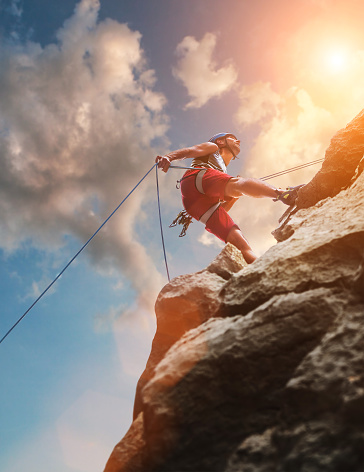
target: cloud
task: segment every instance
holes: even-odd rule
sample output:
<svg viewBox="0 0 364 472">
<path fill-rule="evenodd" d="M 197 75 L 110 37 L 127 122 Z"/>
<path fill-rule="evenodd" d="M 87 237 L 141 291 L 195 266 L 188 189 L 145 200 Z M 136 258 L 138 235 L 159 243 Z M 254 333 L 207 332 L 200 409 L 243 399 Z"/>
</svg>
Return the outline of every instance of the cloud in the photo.
<svg viewBox="0 0 364 472">
<path fill-rule="evenodd" d="M 12 0 L 10 7 L 10 10 L 11 14 L 17 17 L 21 17 L 23 12 L 23 10 L 22 5 L 20 0 Z"/>
<path fill-rule="evenodd" d="M 325 152 L 332 134 L 336 131 L 334 118 L 329 111 L 315 104 L 309 94 L 304 90 L 297 87 L 292 87 L 280 95 L 273 90 L 270 83 L 257 83 L 247 87 L 243 87 L 240 93 L 240 106 L 235 117 L 238 123 L 245 127 L 256 124 L 260 124 L 260 130 L 251 149 L 246 157 L 240 172 L 241 176 L 258 178 L 324 157 Z M 276 242 L 270 232 L 278 226 L 278 220 L 287 208 L 283 204 L 266 199 L 254 199 L 245 197 L 243 203 L 236 204 L 231 213 L 250 243 L 255 252 L 260 255 Z M 289 185 L 295 185 L 308 182 L 320 167 L 319 165 L 267 181 L 271 185 L 284 188 Z M 243 204 L 244 212 L 240 211 Z"/>
<path fill-rule="evenodd" d="M 249 177 L 261 177 L 324 157 L 332 136 L 363 109 L 364 97 L 363 81 L 364 65 L 360 15 L 353 16 L 352 2 L 323 1 L 310 2 L 322 7 L 331 6 L 328 10 L 317 9 L 312 17 L 304 19 L 291 34 L 278 35 L 269 46 L 270 67 L 269 76 L 273 82 L 257 82 L 241 87 L 239 91 L 240 104 L 234 116 L 239 129 L 254 143 L 250 149 L 245 149 L 243 141 L 241 157 L 242 167 L 239 174 Z M 287 208 L 280 203 L 273 203 L 267 199 L 258 200 L 245 198 L 243 202 L 237 203 L 231 211 L 255 250 L 260 254 L 275 242 L 270 233 L 278 224 L 278 219 Z M 271 184 L 278 186 L 296 185 L 310 181 L 321 166 L 317 165 L 270 180 Z"/>
<path fill-rule="evenodd" d="M 323 157 L 334 126 L 333 118 L 330 112 L 314 104 L 309 94 L 304 90 L 293 87 L 281 98 L 281 102 L 275 113 L 262 125 L 262 130 L 256 141 L 249 158 L 246 169 L 257 176 L 264 175 Z M 275 169 L 271 168 L 273 163 Z"/>
<path fill-rule="evenodd" d="M 258 178 L 324 157 L 332 136 L 357 114 L 361 108 L 358 104 L 363 102 L 363 92 L 359 78 L 364 64 L 363 55 L 358 52 L 355 56 L 355 70 L 346 76 L 337 77 L 335 81 L 331 76 L 330 91 L 326 90 L 328 74 L 321 76 L 321 85 L 317 83 L 311 94 L 307 89 L 294 86 L 280 94 L 272 90 L 271 84 L 257 83 L 241 89 L 240 96 L 241 102 L 235 116 L 237 122 L 243 127 L 259 124 L 260 130 L 251 149 L 247 153 L 240 172 L 242 176 Z M 261 201 L 246 198 L 243 203 L 245 212 L 241 213 L 242 203 L 236 204 L 231 213 L 256 252 L 261 254 L 276 242 L 269 233 L 278 225 L 278 219 L 287 208 L 280 203 L 273 203 L 265 199 Z M 316 165 L 271 180 L 267 183 L 284 188 L 289 185 L 296 185 L 310 181 L 321 166 Z M 333 96 L 333 100 L 327 100 L 325 96 Z"/>
<path fill-rule="evenodd" d="M 191 100 L 187 103 L 186 108 L 199 108 L 206 104 L 211 98 L 218 97 L 232 88 L 237 78 L 237 72 L 233 64 L 229 63 L 223 67 L 217 69 L 217 64 L 212 58 L 213 53 L 216 45 L 216 35 L 207 32 L 199 43 L 194 37 L 187 36 L 178 44 L 176 52 L 179 59 L 176 67 L 173 68 L 173 75 L 177 79 L 186 87 Z"/>
<path fill-rule="evenodd" d="M 159 139 L 162 143 L 169 123 L 163 109 L 167 99 L 153 89 L 156 81 L 154 71 L 148 68 L 140 43 L 141 35 L 127 26 L 109 19 L 98 23 L 99 0 L 82 0 L 76 7 L 73 16 L 67 20 L 57 34 L 57 43 L 43 47 L 35 42 L 0 44 L 0 166 L 0 245 L 4 250 L 13 251 L 26 241 L 43 249 L 54 250 L 63 246 L 65 235 L 71 235 L 83 242 L 87 240 L 122 199 L 153 164 L 155 152 L 152 146 Z M 105 271 L 117 269 L 130 279 L 133 288 L 139 295 L 139 305 L 150 308 L 162 280 L 145 248 L 138 240 L 134 228 L 151 189 L 152 181 L 146 181 L 132 196 L 92 243 L 88 253 L 94 264 Z"/>
<path fill-rule="evenodd" d="M 205 231 L 199 236 L 198 240 L 202 245 L 207 246 L 213 246 L 220 249 L 220 250 L 224 247 L 224 243 L 209 232 Z"/>
<path fill-rule="evenodd" d="M 281 100 L 279 94 L 272 91 L 271 84 L 266 82 L 257 82 L 253 84 L 241 87 L 239 94 L 240 104 L 238 112 L 236 114 L 236 119 L 240 125 L 250 125 L 263 122 L 277 114 L 278 108 Z"/>
<path fill-rule="evenodd" d="M 8 14 L 9 14 L 14 17 L 19 18 L 21 17 L 23 12 L 23 8 L 22 4 L 23 4 L 22 0 L 10 0 L 10 2 L 6 5 L 0 0 L 0 12 L 3 11 Z"/>
</svg>

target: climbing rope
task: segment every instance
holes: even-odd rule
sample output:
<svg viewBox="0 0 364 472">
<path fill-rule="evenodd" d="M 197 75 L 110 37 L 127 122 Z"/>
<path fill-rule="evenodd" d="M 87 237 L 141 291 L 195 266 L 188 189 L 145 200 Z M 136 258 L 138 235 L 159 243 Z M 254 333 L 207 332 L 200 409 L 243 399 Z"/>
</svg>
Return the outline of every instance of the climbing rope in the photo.
<svg viewBox="0 0 364 472">
<path fill-rule="evenodd" d="M 165 247 L 163 229 L 161 213 L 160 200 L 159 191 L 158 172 L 158 168 L 156 165 L 156 181 L 157 197 L 158 207 L 159 217 L 161 236 L 162 244 L 166 269 L 168 280 L 170 283 L 170 278 L 167 260 Z"/>
<path fill-rule="evenodd" d="M 313 161 L 296 166 L 282 171 L 278 172 L 259 178 L 259 180 L 263 180 L 263 181 L 267 180 L 296 171 L 316 164 L 324 161 L 324 158 Z M 170 168 L 180 169 L 195 170 L 206 170 L 206 168 L 201 168 L 178 166 L 170 165 Z"/>
<path fill-rule="evenodd" d="M 302 169 L 310 166 L 324 161 L 324 158 L 300 165 L 297 166 L 289 169 L 265 176 L 266 177 L 262 177 L 259 179 L 264 181 L 267 180 L 283 175 L 290 173 L 294 171 Z"/>
<path fill-rule="evenodd" d="M 158 175 L 158 167 L 156 162 L 145 175 L 140 180 L 121 202 L 115 209 L 105 220 L 88 240 L 71 259 L 54 279 L 45 289 L 24 313 L 13 325 L 0 340 L 0 345 L 7 337 L 41 299 L 63 274 L 67 269 L 88 245 L 106 224 L 118 210 L 122 205 L 150 173 L 156 167 L 156 179 L 157 195 L 159 218 L 163 251 L 168 281 L 170 281 L 170 277 L 167 260 L 165 246 L 162 221 L 160 201 Z M 278 176 L 284 175 L 303 168 L 322 162 L 325 159 L 321 159 L 304 164 L 272 174 L 263 177 L 259 180 L 268 180 Z M 200 168 L 177 166 L 171 165 L 170 168 L 194 170 L 200 170 Z"/>
<path fill-rule="evenodd" d="M 55 278 L 39 296 L 25 312 L 7 332 L 0 340 L 0 345 L 6 338 L 14 329 L 25 317 L 30 311 L 55 283 L 80 254 L 93 239 L 100 231 L 112 217 L 127 199 L 136 189 L 153 169 L 155 166 L 157 169 L 157 164 L 154 164 L 148 172 L 144 176 L 134 187 L 122 201 L 115 209 L 106 219 L 95 232 L 81 248 L 72 258 Z"/>
</svg>

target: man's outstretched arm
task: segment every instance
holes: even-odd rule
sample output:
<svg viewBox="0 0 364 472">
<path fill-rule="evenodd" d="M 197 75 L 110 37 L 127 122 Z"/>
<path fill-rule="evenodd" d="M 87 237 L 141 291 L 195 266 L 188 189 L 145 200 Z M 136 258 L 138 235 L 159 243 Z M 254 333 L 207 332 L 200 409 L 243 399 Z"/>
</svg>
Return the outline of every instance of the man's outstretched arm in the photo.
<svg viewBox="0 0 364 472">
<path fill-rule="evenodd" d="M 218 150 L 218 146 L 214 143 L 210 142 L 206 142 L 194 146 L 180 149 L 171 152 L 163 156 L 157 156 L 154 162 L 158 163 L 158 167 L 162 169 L 165 172 L 167 172 L 172 161 L 185 159 L 188 158 L 194 158 L 214 153 Z"/>
</svg>

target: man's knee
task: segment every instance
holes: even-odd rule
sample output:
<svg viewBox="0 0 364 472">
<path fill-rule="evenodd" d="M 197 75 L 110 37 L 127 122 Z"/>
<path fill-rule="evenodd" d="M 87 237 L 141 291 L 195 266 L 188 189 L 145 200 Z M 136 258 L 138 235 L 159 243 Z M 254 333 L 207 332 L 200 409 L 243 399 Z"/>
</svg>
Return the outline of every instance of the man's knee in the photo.
<svg viewBox="0 0 364 472">
<path fill-rule="evenodd" d="M 248 180 L 241 177 L 234 177 L 230 179 L 225 188 L 225 195 L 229 197 L 240 197 L 243 193 L 242 189 L 246 180 Z"/>
</svg>

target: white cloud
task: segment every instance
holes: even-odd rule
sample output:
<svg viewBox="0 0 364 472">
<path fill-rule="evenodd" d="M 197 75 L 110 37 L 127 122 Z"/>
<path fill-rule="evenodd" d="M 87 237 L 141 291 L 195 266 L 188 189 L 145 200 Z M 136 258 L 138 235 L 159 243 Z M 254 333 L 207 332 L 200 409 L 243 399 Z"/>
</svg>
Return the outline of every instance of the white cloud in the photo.
<svg viewBox="0 0 364 472">
<path fill-rule="evenodd" d="M 270 83 L 262 82 L 257 82 L 253 84 L 241 87 L 239 94 L 240 104 L 239 110 L 236 114 L 236 118 L 239 124 L 246 125 L 250 125 L 262 122 L 269 119 L 276 114 L 281 100 L 279 94 L 272 91 Z"/>
<path fill-rule="evenodd" d="M 186 36 L 177 47 L 176 52 L 179 57 L 177 66 L 173 68 L 173 74 L 176 79 L 180 80 L 187 89 L 188 94 L 191 98 L 185 108 L 199 108 L 206 104 L 211 98 L 220 96 L 225 92 L 231 89 L 237 78 L 237 73 L 233 64 L 229 63 L 219 69 L 212 57 L 216 44 L 216 35 L 207 32 L 199 43 L 194 37 Z"/>
<path fill-rule="evenodd" d="M 153 89 L 155 82 L 154 71 L 147 69 L 143 51 L 140 45 L 141 35 L 124 24 L 109 20 L 98 22 L 99 0 L 83 0 L 76 6 L 74 14 L 57 33 L 58 42 L 44 47 L 32 42 L 0 45 L 0 105 L 0 246 L 7 251 L 15 250 L 25 241 L 31 241 L 35 246 L 52 249 L 61 247 L 64 234 L 70 234 L 85 242 L 107 216 L 153 164 L 155 153 L 150 143 L 155 139 L 163 139 L 167 126 L 167 118 L 163 110 L 166 101 L 164 96 Z M 141 306 L 150 308 L 161 283 L 161 278 L 146 250 L 137 240 L 133 229 L 144 201 L 148 198 L 153 181 L 145 182 L 124 205 L 89 247 L 89 255 L 100 268 L 116 267 L 131 280 L 132 288 L 138 292 Z"/>
<path fill-rule="evenodd" d="M 224 243 L 215 236 L 205 230 L 198 239 L 198 243 L 199 242 L 205 246 L 213 246 L 220 249 L 220 250 L 224 247 Z"/>
<path fill-rule="evenodd" d="M 235 118 L 243 127 L 259 123 L 260 131 L 247 155 L 240 172 L 242 176 L 258 178 L 325 157 L 325 152 L 334 134 L 348 123 L 363 108 L 357 103 L 363 103 L 363 92 L 360 79 L 364 64 L 363 55 L 359 50 L 354 57 L 350 73 L 334 78 L 328 74 L 315 77 L 315 87 L 309 92 L 307 88 L 292 87 L 284 93 L 279 94 L 272 90 L 270 84 L 257 83 L 247 87 L 243 87 L 240 94 L 241 102 Z M 287 208 L 280 203 L 272 203 L 266 200 L 244 199 L 244 213 L 238 211 L 241 207 L 239 203 L 233 208 L 231 213 L 256 252 L 260 255 L 275 242 L 270 233 L 278 224 L 278 219 Z M 308 182 L 320 168 L 320 164 L 269 180 L 270 184 L 284 188 L 289 185 L 296 185 Z M 330 78 L 330 88 L 326 84 Z"/>
<path fill-rule="evenodd" d="M 323 157 L 333 130 L 333 119 L 330 112 L 314 104 L 307 92 L 293 87 L 283 99 L 280 108 L 263 127 L 252 151 L 247 167 L 248 171 L 256 176 L 260 176 L 291 167 Z"/>
<path fill-rule="evenodd" d="M 261 129 L 240 173 L 242 176 L 259 178 L 283 170 L 324 157 L 325 151 L 329 144 L 330 139 L 340 126 L 333 116 L 331 112 L 316 105 L 310 96 L 305 90 L 293 87 L 280 97 L 267 86 L 263 87 L 265 100 L 260 102 L 260 96 L 255 97 L 262 89 L 262 84 L 258 84 L 250 89 L 251 97 L 244 90 L 242 107 L 248 102 L 253 104 L 266 103 L 256 113 L 244 112 L 244 120 L 242 120 L 242 110 L 237 111 L 237 119 L 245 125 L 256 123 L 258 116 L 260 119 Z M 275 241 L 270 232 L 278 226 L 278 219 L 288 207 L 279 202 L 275 203 L 267 199 L 259 200 L 245 198 L 244 203 L 244 213 L 238 212 L 239 204 L 235 205 L 232 215 L 249 241 L 255 252 L 259 255 L 266 251 Z M 283 188 L 308 182 L 319 169 L 318 165 L 267 181 L 272 185 Z"/>
<path fill-rule="evenodd" d="M 310 96 L 305 90 L 293 87 L 280 96 L 272 90 L 269 84 L 255 84 L 257 86 L 245 87 L 240 95 L 242 99 L 241 106 L 236 115 L 237 121 L 244 125 L 254 124 L 260 122 L 261 130 L 244 164 L 243 174 L 252 177 L 260 177 L 324 157 L 325 152 L 333 132 L 335 132 L 335 120 L 331 112 L 315 104 Z M 294 173 L 288 177 L 288 180 L 295 180 Z M 281 177 L 282 184 L 286 182 L 287 177 Z M 306 176 L 310 173 L 308 169 Z"/>
</svg>

